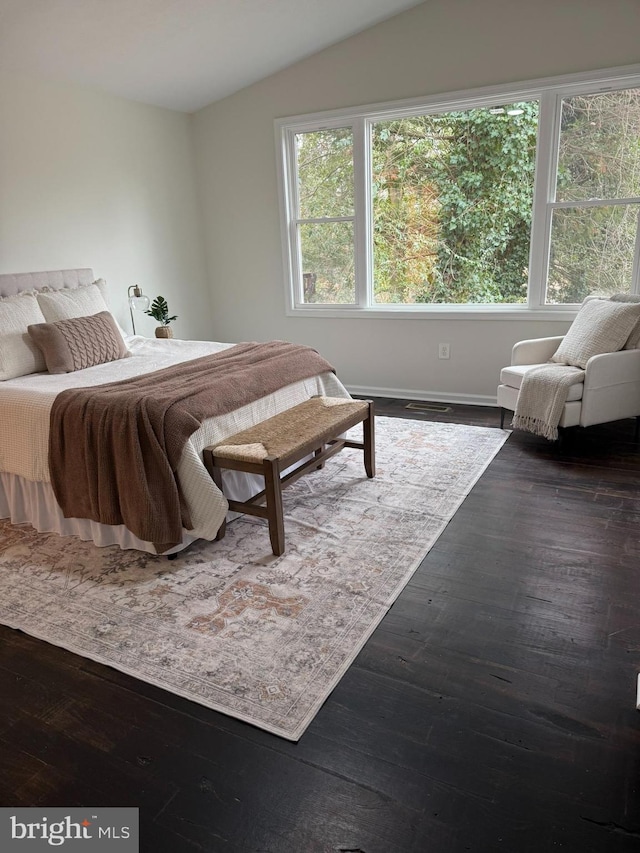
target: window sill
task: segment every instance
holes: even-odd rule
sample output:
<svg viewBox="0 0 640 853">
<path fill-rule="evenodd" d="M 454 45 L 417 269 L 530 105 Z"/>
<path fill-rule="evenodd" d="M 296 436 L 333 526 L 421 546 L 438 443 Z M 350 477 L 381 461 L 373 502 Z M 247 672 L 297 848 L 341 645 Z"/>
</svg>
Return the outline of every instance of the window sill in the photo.
<svg viewBox="0 0 640 853">
<path fill-rule="evenodd" d="M 323 306 L 288 308 L 286 314 L 291 317 L 353 319 L 386 319 L 441 320 L 516 320 L 528 322 L 535 320 L 570 322 L 574 319 L 580 306 L 556 306 L 533 308 L 510 305 L 501 306 L 491 305 L 479 305 L 472 307 L 465 305 L 455 306 L 451 305 L 411 306 L 401 306 L 393 307 L 387 305 L 379 307 L 358 308 L 353 306 L 343 307 Z"/>
</svg>

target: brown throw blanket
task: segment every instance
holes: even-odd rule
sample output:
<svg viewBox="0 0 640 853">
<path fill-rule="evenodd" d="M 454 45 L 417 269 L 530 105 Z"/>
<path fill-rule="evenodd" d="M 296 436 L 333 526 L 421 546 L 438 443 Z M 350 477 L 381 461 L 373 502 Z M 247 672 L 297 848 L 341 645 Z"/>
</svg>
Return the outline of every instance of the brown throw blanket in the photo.
<svg viewBox="0 0 640 853">
<path fill-rule="evenodd" d="M 243 343 L 218 353 L 137 377 L 100 386 L 63 391 L 55 398 L 50 419 L 49 460 L 52 487 L 65 516 L 91 519 L 104 524 L 123 524 L 142 540 L 153 542 L 159 554 L 181 542 L 183 528 L 192 529 L 189 513 L 179 487 L 176 472 L 185 443 L 205 419 L 227 413 L 297 381 L 334 370 L 314 349 L 280 341 L 265 343 Z"/>
</svg>

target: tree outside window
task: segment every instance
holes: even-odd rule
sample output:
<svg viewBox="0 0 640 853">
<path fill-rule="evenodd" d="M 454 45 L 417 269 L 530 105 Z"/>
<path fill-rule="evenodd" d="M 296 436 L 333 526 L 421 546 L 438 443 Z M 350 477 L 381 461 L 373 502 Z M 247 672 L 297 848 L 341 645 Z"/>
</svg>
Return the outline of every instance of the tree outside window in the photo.
<svg viewBox="0 0 640 853">
<path fill-rule="evenodd" d="M 607 295 L 630 288 L 637 235 L 640 189 L 640 88 L 601 94 L 571 97 L 563 100 L 556 189 L 556 204 L 552 212 L 551 252 L 547 289 L 547 302 L 560 304 L 581 302 L 587 294 L 596 292 Z"/>
<path fill-rule="evenodd" d="M 295 128 L 294 120 L 285 130 L 294 142 L 289 148 L 288 238 L 296 305 L 353 307 L 369 309 L 430 305 L 561 306 L 579 303 L 590 293 L 608 294 L 638 289 L 640 261 L 640 88 L 629 87 L 589 93 L 581 83 L 576 94 L 550 85 L 526 98 L 489 100 L 485 95 L 477 105 L 398 113 L 389 105 L 380 114 L 358 114 L 337 127 Z M 534 266 L 538 282 L 531 281 Z"/>
<path fill-rule="evenodd" d="M 508 303 L 526 302 L 538 108 L 536 101 L 430 115 L 376 123 L 372 134 L 373 190 L 374 296 L 378 303 Z"/>
</svg>

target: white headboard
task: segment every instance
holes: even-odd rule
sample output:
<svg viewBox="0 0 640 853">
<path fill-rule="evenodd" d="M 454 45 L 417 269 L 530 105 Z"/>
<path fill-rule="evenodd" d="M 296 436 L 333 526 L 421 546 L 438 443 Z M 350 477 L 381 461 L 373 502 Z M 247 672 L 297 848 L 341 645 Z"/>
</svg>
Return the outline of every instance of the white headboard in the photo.
<svg viewBox="0 0 640 853">
<path fill-rule="evenodd" d="M 84 269 L 74 269 L 11 274 L 0 274 L 0 297 L 16 295 L 20 292 L 47 288 L 55 290 L 66 288 L 72 289 L 82 285 L 91 284 L 94 280 L 93 269 L 86 268 Z"/>
</svg>

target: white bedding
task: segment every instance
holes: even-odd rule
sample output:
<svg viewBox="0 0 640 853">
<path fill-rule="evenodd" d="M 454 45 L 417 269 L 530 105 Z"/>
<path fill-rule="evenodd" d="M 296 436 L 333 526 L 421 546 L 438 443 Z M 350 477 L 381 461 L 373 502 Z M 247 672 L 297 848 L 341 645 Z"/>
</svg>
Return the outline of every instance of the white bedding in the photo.
<svg viewBox="0 0 640 853">
<path fill-rule="evenodd" d="M 58 507 L 43 508 L 42 503 L 50 502 L 52 494 L 48 464 L 49 411 L 57 394 L 67 388 L 98 385 L 147 373 L 181 362 L 223 350 L 233 344 L 163 339 L 149 339 L 135 336 L 126 338 L 132 357 L 68 374 L 35 374 L 0 382 L 0 517 L 15 516 L 10 510 L 14 504 L 21 520 L 29 520 L 39 530 L 45 529 L 72 532 L 69 526 L 47 522 L 43 528 L 34 517 L 40 513 L 47 517 Z M 185 534 L 184 545 L 196 538 L 213 539 L 227 511 L 227 502 L 210 478 L 202 461 L 203 448 L 318 394 L 348 398 L 348 392 L 333 373 L 327 373 L 288 386 L 253 403 L 225 415 L 205 421 L 186 444 L 178 470 L 180 483 L 189 507 L 194 528 Z M 142 543 L 131 534 L 112 538 L 103 526 L 85 521 L 80 527 L 76 526 L 73 531 L 100 544 L 110 544 L 116 540 L 122 547 L 138 547 L 152 552 L 151 543 Z"/>
</svg>

